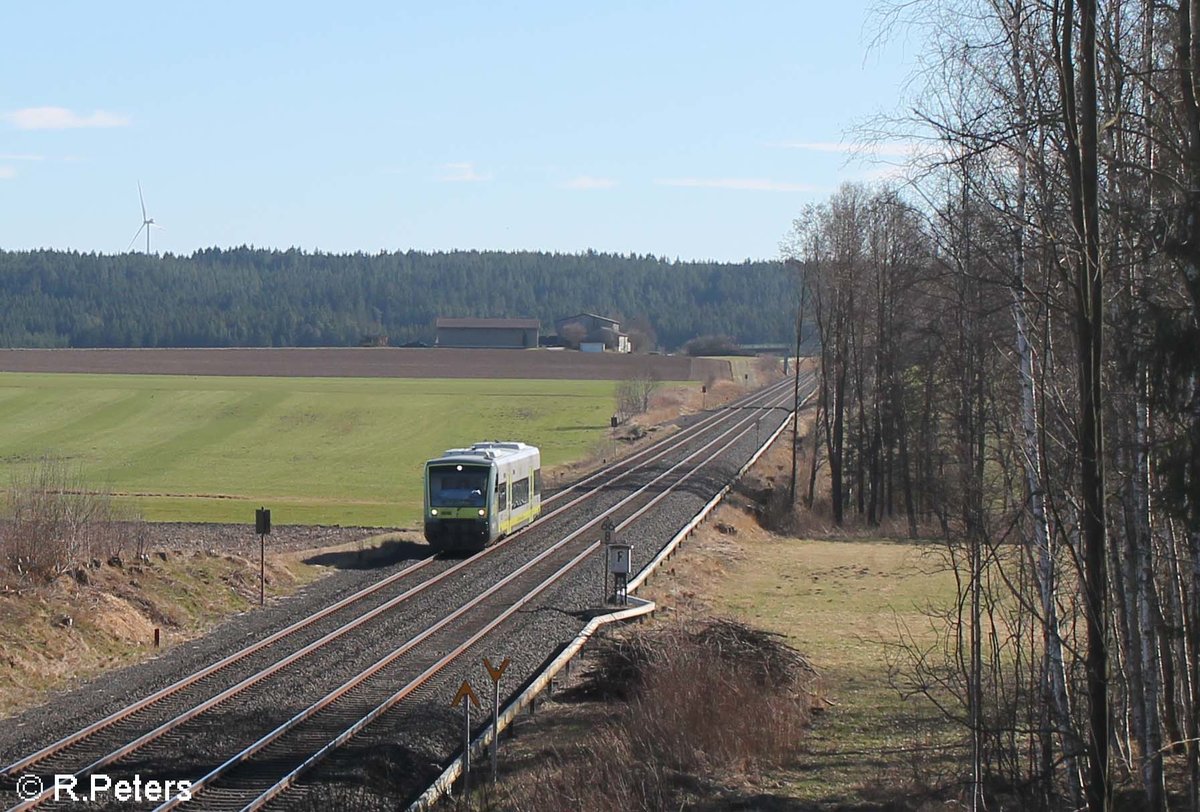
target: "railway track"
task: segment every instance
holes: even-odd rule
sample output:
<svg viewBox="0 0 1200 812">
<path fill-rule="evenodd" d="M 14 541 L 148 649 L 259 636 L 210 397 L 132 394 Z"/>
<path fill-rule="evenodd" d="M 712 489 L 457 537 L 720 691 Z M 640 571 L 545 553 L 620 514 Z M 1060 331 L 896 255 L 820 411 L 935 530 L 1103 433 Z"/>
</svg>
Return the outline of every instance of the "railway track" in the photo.
<svg viewBox="0 0 1200 812">
<path fill-rule="evenodd" d="M 611 467 L 546 498 L 544 516 L 532 526 L 474 557 L 456 562 L 427 558 L 14 762 L 0 771 L 0 806 L 19 810 L 53 804 L 53 787 L 27 798 L 17 797 L 15 781 L 22 775 L 72 775 L 81 781 L 97 774 L 193 776 L 192 806 L 200 808 L 258 808 L 294 784 L 300 775 L 400 704 L 414 705 L 455 662 L 594 558 L 600 543 L 600 523 L 607 518 L 617 522 L 618 532 L 630 527 L 673 493 L 696 484 L 714 460 L 761 429 L 763 414 L 785 419 L 792 388 L 784 382 L 717 411 Z M 230 748 L 225 727 L 233 707 L 253 710 L 254 726 L 240 713 L 239 746 Z M 465 596 L 425 607 L 451 583 Z M 280 701 L 281 691 L 298 684 L 305 687 Z M 213 753 L 234 753 L 218 762 Z M 177 798 L 157 808 L 174 808 Z"/>
</svg>

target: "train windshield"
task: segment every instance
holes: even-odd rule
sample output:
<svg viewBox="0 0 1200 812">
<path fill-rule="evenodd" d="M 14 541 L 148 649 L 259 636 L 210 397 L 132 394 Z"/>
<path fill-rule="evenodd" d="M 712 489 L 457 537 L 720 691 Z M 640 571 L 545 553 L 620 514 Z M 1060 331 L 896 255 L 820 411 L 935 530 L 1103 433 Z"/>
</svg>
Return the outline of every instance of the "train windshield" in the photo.
<svg viewBox="0 0 1200 812">
<path fill-rule="evenodd" d="M 447 465 L 443 466 L 430 466 L 429 471 L 429 494 L 431 507 L 485 507 L 488 481 L 489 468 L 458 465 Z"/>
</svg>

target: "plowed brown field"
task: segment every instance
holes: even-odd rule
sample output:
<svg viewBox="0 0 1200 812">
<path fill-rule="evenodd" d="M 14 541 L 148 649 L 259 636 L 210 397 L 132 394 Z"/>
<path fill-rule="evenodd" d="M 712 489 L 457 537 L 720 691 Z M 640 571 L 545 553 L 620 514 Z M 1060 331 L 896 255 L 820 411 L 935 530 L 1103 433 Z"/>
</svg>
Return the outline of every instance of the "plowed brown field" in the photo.
<svg viewBox="0 0 1200 812">
<path fill-rule="evenodd" d="M 714 381 L 732 379 L 730 362 L 720 359 L 579 352 L 555 350 L 530 350 L 358 348 L 225 348 L 213 349 L 0 349 L 0 371 L 25 372 L 301 377 L 490 378 L 602 380 L 623 380 L 648 373 L 659 381 Z"/>
</svg>

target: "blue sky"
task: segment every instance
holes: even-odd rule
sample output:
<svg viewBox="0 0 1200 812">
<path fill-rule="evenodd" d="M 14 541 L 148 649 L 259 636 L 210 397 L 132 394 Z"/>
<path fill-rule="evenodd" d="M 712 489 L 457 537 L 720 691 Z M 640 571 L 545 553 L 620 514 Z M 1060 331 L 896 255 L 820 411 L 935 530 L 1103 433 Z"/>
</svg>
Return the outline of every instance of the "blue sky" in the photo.
<svg viewBox="0 0 1200 812">
<path fill-rule="evenodd" d="M 870 0 L 767 2 L 500 2 L 187 3 L 23 3 L 7 10 L 0 90 L 0 249 L 52 248 L 117 253 L 124 251 L 141 223 L 139 181 L 151 216 L 166 229 L 153 231 L 153 250 L 178 253 L 243 244 L 336 252 L 474 249 L 635 252 L 687 259 L 768 259 L 777 256 L 779 242 L 804 204 L 826 198 L 842 181 L 877 177 L 880 165 L 847 161 L 842 146 L 855 123 L 896 104 L 910 59 L 902 44 L 871 50 Z"/>
</svg>

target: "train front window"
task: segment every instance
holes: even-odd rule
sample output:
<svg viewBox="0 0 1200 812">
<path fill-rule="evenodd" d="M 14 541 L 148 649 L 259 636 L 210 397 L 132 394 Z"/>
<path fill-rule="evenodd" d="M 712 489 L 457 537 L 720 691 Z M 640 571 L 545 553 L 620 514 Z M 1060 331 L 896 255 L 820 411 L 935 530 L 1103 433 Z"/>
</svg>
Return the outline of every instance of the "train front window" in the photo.
<svg viewBox="0 0 1200 812">
<path fill-rule="evenodd" d="M 452 465 L 431 467 L 429 471 L 429 486 L 430 504 L 434 507 L 485 507 L 489 468 Z"/>
</svg>

